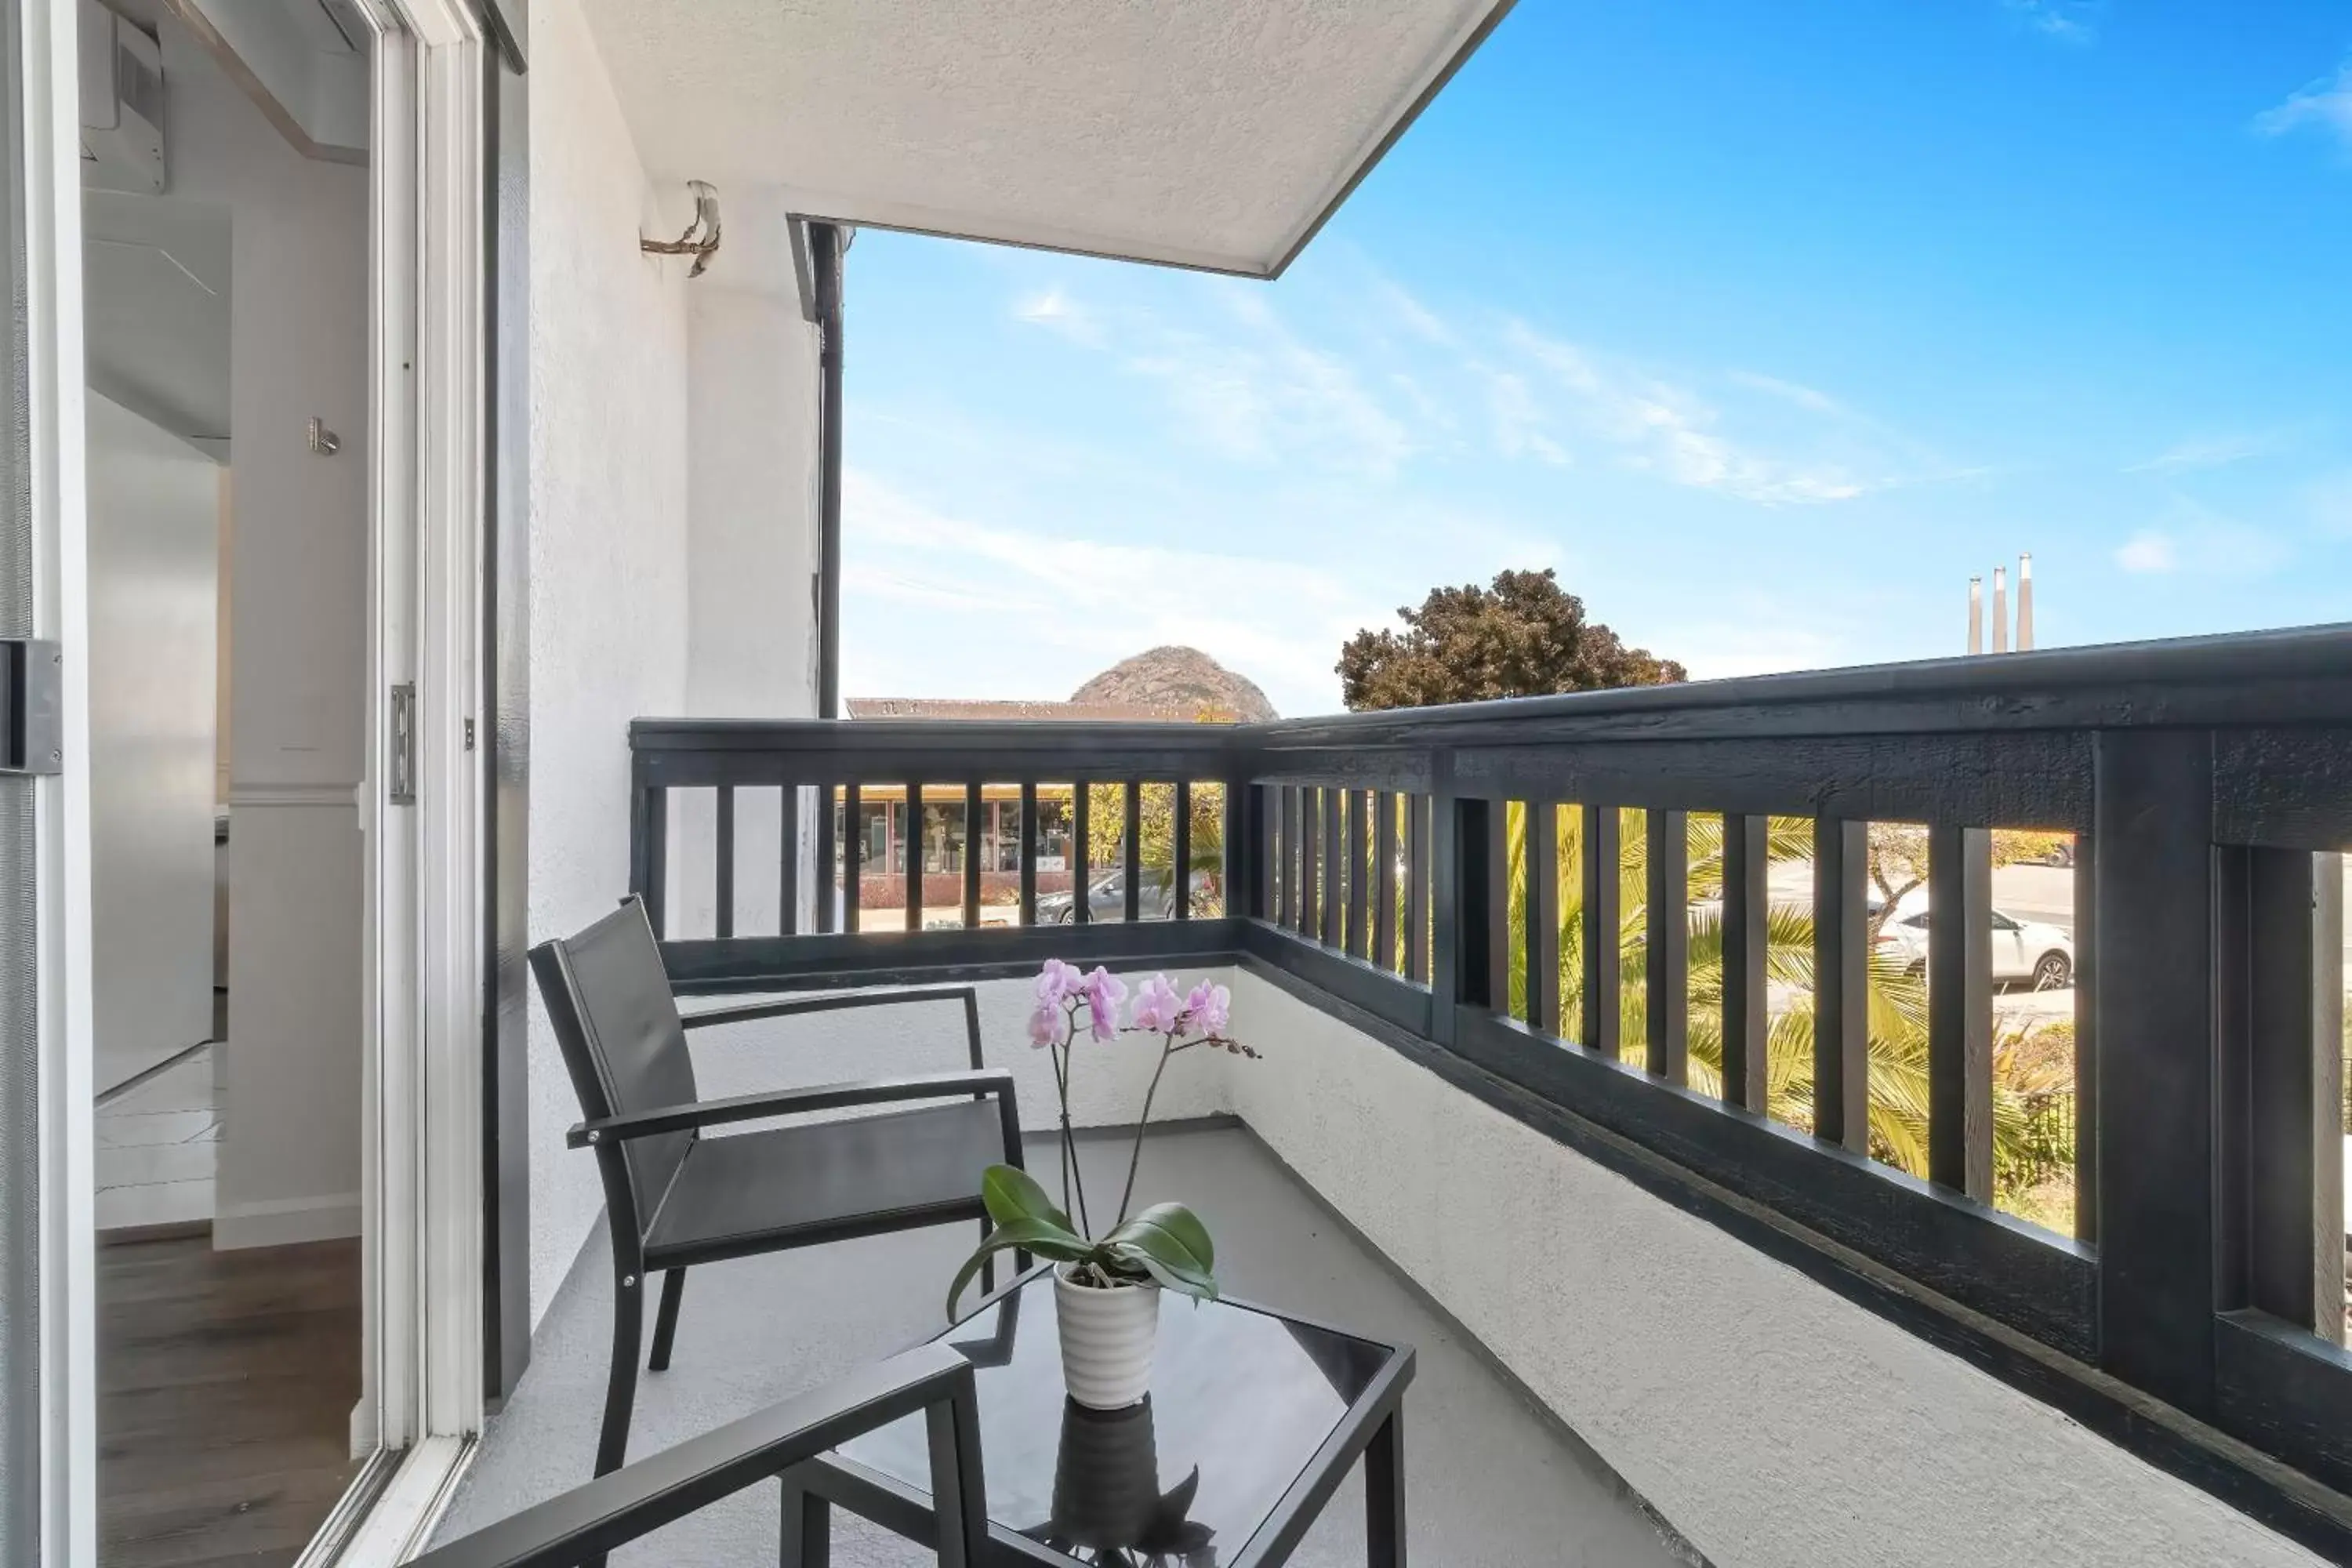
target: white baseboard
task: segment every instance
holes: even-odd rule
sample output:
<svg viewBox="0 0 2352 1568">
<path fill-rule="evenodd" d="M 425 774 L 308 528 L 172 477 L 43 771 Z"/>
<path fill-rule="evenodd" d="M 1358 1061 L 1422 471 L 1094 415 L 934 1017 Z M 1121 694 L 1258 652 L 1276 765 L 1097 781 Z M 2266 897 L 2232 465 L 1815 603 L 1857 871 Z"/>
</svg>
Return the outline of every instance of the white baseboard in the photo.
<svg viewBox="0 0 2352 1568">
<path fill-rule="evenodd" d="M 213 1223 L 213 1242 L 215 1251 L 286 1245 L 360 1236 L 362 1228 L 362 1204 L 359 1193 L 304 1198 L 216 1204 Z"/>
</svg>

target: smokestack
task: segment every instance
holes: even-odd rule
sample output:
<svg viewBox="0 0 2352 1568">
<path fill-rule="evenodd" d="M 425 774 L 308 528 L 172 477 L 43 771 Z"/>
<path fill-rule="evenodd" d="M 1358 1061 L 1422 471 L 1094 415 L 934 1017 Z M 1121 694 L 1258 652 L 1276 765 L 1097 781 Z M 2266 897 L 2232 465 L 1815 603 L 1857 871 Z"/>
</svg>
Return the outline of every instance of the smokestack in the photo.
<svg viewBox="0 0 2352 1568">
<path fill-rule="evenodd" d="M 2021 651 L 2032 648 L 2034 644 L 2032 556 L 2028 552 L 2021 553 L 2019 561 L 2017 628 L 2017 647 Z"/>
<path fill-rule="evenodd" d="M 1992 640 L 1991 651 L 1997 654 L 2008 651 L 2008 624 L 2006 578 L 2006 569 L 1997 567 L 1994 572 L 1991 600 Z"/>
<path fill-rule="evenodd" d="M 1983 617 L 1982 580 L 1980 576 L 1971 576 L 1969 586 L 1968 653 L 1972 656 L 1983 653 Z"/>
</svg>

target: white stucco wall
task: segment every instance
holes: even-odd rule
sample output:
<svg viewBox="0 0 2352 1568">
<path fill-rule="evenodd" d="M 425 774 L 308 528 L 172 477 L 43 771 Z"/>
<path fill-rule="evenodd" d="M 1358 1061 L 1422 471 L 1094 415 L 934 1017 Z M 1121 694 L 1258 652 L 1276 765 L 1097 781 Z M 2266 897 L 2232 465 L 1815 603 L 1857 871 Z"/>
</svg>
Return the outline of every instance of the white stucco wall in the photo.
<svg viewBox="0 0 2352 1568">
<path fill-rule="evenodd" d="M 642 256 L 636 240 L 654 200 L 594 43 L 574 3 L 531 5 L 530 168 L 530 732 L 529 930 L 533 941 L 576 929 L 610 910 L 627 886 L 628 718 L 682 711 L 687 691 L 688 601 L 688 338 L 686 264 Z M 531 1305 L 536 1322 L 594 1221 L 602 1199 L 593 1164 L 562 1148 L 562 1136 L 578 1112 L 541 1004 L 534 993 L 530 1039 Z"/>
<path fill-rule="evenodd" d="M 2035 1563 L 2123 1568 L 2308 1567 L 2319 1559 L 2017 1392 L 1440 1080 L 1388 1048 L 1247 973 L 1235 980 L 1237 1025 L 1265 1059 L 1224 1065 L 1232 1107 L 1297 1172 L 1471 1330 L 1718 1568 L 1872 1568 L 1895 1560 L 1922 1568 Z"/>
</svg>

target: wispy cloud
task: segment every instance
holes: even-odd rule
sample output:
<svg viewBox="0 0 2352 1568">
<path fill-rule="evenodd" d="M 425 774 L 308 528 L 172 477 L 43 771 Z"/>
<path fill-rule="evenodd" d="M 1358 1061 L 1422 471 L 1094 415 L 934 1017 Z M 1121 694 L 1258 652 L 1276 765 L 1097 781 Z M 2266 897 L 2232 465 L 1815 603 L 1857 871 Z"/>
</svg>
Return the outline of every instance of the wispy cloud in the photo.
<svg viewBox="0 0 2352 1568">
<path fill-rule="evenodd" d="M 2270 529 L 2254 526 L 2184 497 L 2175 497 L 2160 521 L 2137 532 L 2114 552 L 2119 569 L 2137 574 L 2192 574 L 2200 578 L 2261 578 L 2277 572 L 2294 554 L 2288 540 Z"/>
<path fill-rule="evenodd" d="M 1058 288 L 1018 303 L 1014 315 L 1114 356 L 1128 373 L 1159 383 L 1190 437 L 1227 458 L 1247 463 L 1307 462 L 1376 477 L 1390 476 L 1418 447 L 1411 426 L 1386 408 L 1349 361 L 1300 340 L 1260 297 L 1235 287 L 1223 290 L 1222 313 L 1202 312 L 1202 325 L 1174 326 L 1150 310 L 1139 307 L 1099 308 L 1076 300 Z"/>
<path fill-rule="evenodd" d="M 2116 564 L 2124 571 L 2137 574 L 2164 574 L 2175 571 L 2179 566 L 2178 549 L 2168 535 L 2152 531 L 2142 531 L 2118 548 L 2115 554 Z"/>
<path fill-rule="evenodd" d="M 2180 441 L 2153 458 L 2122 469 L 2126 473 L 2158 472 L 2219 468 L 2285 451 L 2300 434 L 2296 429 L 2279 429 L 2227 433 L 2192 437 Z"/>
<path fill-rule="evenodd" d="M 1734 370 L 1727 373 L 1727 379 L 1734 384 L 1777 397 L 1807 410 L 1822 415 L 1839 415 L 1846 412 L 1837 400 L 1814 388 L 1778 377 L 1743 370 Z"/>
<path fill-rule="evenodd" d="M 2100 0 L 2004 0 L 2004 6 L 2025 28 L 2039 35 L 2071 44 L 2084 45 L 2096 41 L 2098 16 L 2105 7 Z"/>
<path fill-rule="evenodd" d="M 2252 130 L 2263 136 L 2278 136 L 2308 127 L 2334 135 L 2347 151 L 2352 151 L 2352 60 L 2347 60 L 2331 75 L 2315 80 L 2254 118 Z"/>
<path fill-rule="evenodd" d="M 1025 298 L 1015 306 L 1014 313 L 1019 320 L 1050 330 L 1084 346 L 1099 347 L 1103 342 L 1102 326 L 1092 311 L 1073 301 L 1060 286 L 1052 287 Z"/>
<path fill-rule="evenodd" d="M 1718 413 L 1687 388 L 1612 362 L 1515 321 L 1506 331 L 1511 348 L 1547 373 L 1547 387 L 1566 398 L 1584 432 L 1616 449 L 1625 465 L 1676 484 L 1768 505 L 1810 504 L 1850 500 L 1874 487 L 1841 462 L 1788 458 L 1751 448 L 1720 432 Z"/>
</svg>

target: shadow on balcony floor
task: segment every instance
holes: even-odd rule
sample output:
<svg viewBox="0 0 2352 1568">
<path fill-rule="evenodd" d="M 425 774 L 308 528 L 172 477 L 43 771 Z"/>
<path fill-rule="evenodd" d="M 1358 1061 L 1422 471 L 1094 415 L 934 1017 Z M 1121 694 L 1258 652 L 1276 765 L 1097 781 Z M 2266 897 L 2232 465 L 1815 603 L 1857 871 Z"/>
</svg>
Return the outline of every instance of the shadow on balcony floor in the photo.
<svg viewBox="0 0 2352 1568">
<path fill-rule="evenodd" d="M 1201 1211 L 1218 1240 L 1220 1278 L 1232 1294 L 1417 1347 L 1419 1373 L 1406 1400 L 1408 1509 L 1413 1560 L 1451 1568 L 1672 1564 L 1685 1561 L 1578 1447 L 1524 1405 L 1522 1397 L 1244 1131 L 1222 1128 L 1157 1134 L 1145 1152 L 1138 1201 L 1179 1195 Z M 957 1226 L 714 1266 L 689 1276 L 671 1370 L 642 1378 L 630 1453 L 638 1458 L 923 1339 L 940 1325 L 943 1288 L 976 1233 Z M 493 1423 L 438 1538 L 445 1541 L 559 1492 L 589 1474 L 604 1379 L 611 1284 L 605 1244 L 598 1234 L 551 1306 L 520 1389 Z M 664 1531 L 612 1559 L 619 1566 L 773 1562 L 778 1506 L 774 1489 L 761 1487 Z M 1351 1475 L 1292 1561 L 1305 1568 L 1354 1568 L 1364 1561 L 1360 1482 Z M 835 1561 L 844 1568 L 929 1563 L 928 1555 L 854 1519 L 836 1514 Z M 1094 1141 L 1084 1149 L 1090 1192 L 1116 1194 L 1128 1146 Z M 1032 1169 L 1052 1171 L 1052 1143 L 1032 1139 Z"/>
</svg>

